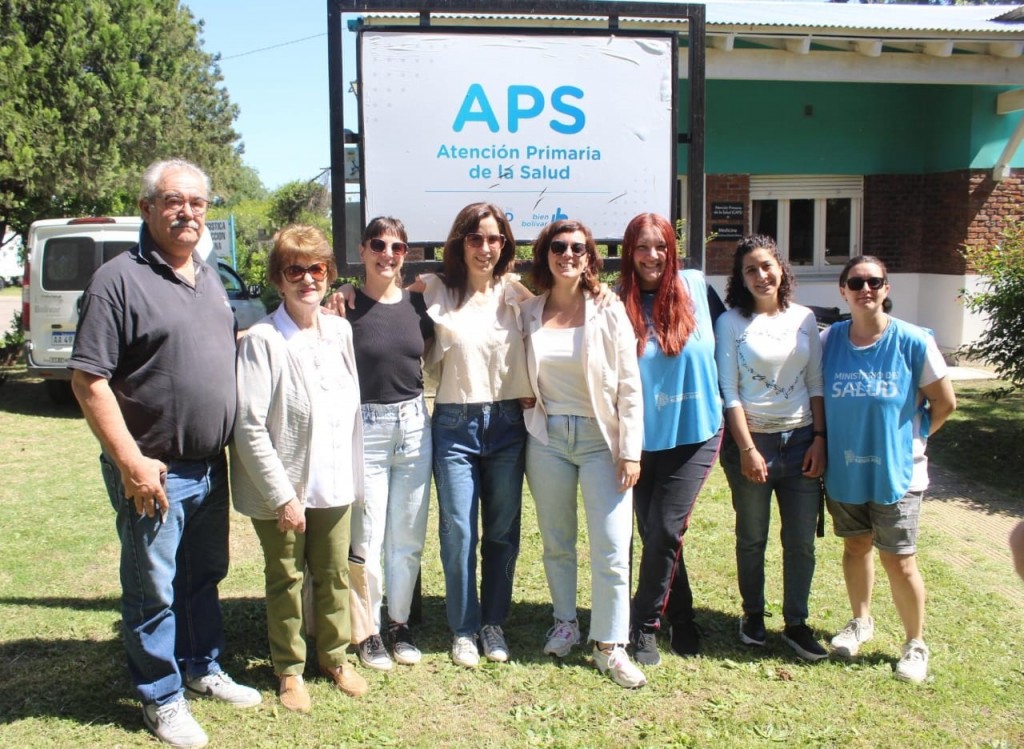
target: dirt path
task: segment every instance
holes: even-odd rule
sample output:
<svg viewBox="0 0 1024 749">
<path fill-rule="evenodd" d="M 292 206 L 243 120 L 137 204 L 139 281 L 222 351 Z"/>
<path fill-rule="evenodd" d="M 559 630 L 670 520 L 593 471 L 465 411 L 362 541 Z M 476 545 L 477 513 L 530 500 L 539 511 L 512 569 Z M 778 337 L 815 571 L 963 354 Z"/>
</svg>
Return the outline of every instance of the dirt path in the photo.
<svg viewBox="0 0 1024 749">
<path fill-rule="evenodd" d="M 1007 539 L 1010 529 L 1024 517 L 1024 503 L 1011 499 L 935 464 L 929 463 L 931 485 L 925 496 L 922 521 L 923 527 L 936 529 L 949 537 L 950 542 L 947 559 L 954 567 L 961 569 L 980 566 L 992 567 L 994 574 L 984 575 L 990 590 L 1024 606 L 1024 584 L 1014 575 Z"/>
</svg>

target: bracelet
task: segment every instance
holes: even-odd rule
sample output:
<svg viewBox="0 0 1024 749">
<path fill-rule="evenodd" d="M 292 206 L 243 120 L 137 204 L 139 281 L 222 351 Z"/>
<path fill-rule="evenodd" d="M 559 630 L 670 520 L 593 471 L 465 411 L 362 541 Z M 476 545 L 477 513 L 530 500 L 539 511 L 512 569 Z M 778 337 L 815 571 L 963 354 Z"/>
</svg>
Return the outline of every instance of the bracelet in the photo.
<svg viewBox="0 0 1024 749">
<path fill-rule="evenodd" d="M 751 445 L 750 447 L 744 448 L 741 449 L 741 452 L 745 453 L 749 453 L 755 449 L 755 445 Z"/>
<path fill-rule="evenodd" d="M 827 440 L 827 436 L 825 431 L 812 431 L 812 438 L 815 438 L 820 437 L 823 439 Z"/>
</svg>

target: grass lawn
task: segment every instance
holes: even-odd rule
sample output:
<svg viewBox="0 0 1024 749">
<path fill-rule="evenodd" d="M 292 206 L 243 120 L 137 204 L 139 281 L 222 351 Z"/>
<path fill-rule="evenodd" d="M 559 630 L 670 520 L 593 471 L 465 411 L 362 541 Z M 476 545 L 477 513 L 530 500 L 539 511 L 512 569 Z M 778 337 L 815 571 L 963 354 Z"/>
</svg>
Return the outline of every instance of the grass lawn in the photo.
<svg viewBox="0 0 1024 749">
<path fill-rule="evenodd" d="M 740 646 L 736 636 L 739 601 L 734 575 L 732 512 L 724 480 L 717 468 L 695 511 L 685 550 L 706 643 L 702 657 L 685 661 L 664 651 L 662 666 L 647 669 L 648 687 L 629 692 L 600 677 L 580 651 L 560 662 L 540 654 L 551 614 L 531 498 L 524 500 L 523 542 L 512 613 L 506 629 L 514 662 L 469 671 L 450 664 L 435 529 L 431 528 L 423 573 L 424 621 L 417 634 L 426 656 L 417 667 L 398 667 L 389 675 L 365 671 L 372 691 L 360 701 L 346 698 L 308 670 L 314 713 L 301 717 L 278 708 L 265 637 L 261 555 L 247 519 L 232 515 L 232 569 L 222 588 L 229 649 L 223 664 L 238 680 L 263 690 L 264 705 L 243 712 L 210 702 L 195 703 L 194 712 L 211 737 L 211 747 L 260 747 L 741 747 L 792 746 L 865 747 L 1024 747 L 1023 612 L 999 588 L 1021 584 L 1008 568 L 951 566 L 945 555 L 950 539 L 929 525 L 926 504 L 919 556 L 929 590 L 928 640 L 932 651 L 932 678 L 919 688 L 896 682 L 891 674 L 902 636 L 883 573 L 876 582 L 876 636 L 853 662 L 800 663 L 781 642 L 781 563 L 775 529 L 768 560 L 769 643 L 763 651 Z M 22 369 L 0 387 L 0 679 L 0 747 L 155 747 L 141 721 L 120 645 L 116 543 L 111 510 L 100 481 L 96 444 L 76 410 L 51 408 L 40 383 L 27 380 Z M 829 533 L 821 540 L 809 622 L 825 640 L 849 617 L 837 540 Z M 969 436 L 980 415 L 952 422 L 946 433 L 953 448 L 973 443 L 984 453 L 994 440 Z M 580 608 L 585 628 L 589 609 L 589 572 L 582 542 Z M 1020 423 L 1020 408 L 1002 416 Z"/>
</svg>

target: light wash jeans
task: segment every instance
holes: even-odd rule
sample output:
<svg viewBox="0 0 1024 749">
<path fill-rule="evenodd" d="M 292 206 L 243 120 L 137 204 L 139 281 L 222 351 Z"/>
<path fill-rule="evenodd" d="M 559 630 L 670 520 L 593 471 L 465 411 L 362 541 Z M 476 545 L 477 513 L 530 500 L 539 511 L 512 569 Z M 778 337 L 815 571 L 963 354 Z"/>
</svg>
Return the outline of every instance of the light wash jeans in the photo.
<svg viewBox="0 0 1024 749">
<path fill-rule="evenodd" d="M 433 462 L 439 509 L 439 533 L 441 560 L 445 576 L 447 620 L 453 633 L 460 636 L 474 636 L 483 625 L 503 625 L 511 607 L 513 579 L 519 550 L 526 433 L 521 407 L 516 399 L 492 403 L 472 404 L 435 404 L 433 412 Z M 478 518 L 483 530 L 479 539 L 481 562 L 480 592 L 478 597 L 476 582 L 476 552 L 478 540 Z"/>
<path fill-rule="evenodd" d="M 780 513 L 783 554 L 783 616 L 786 626 L 804 623 L 808 616 L 808 602 L 815 565 L 815 537 L 822 494 L 819 479 L 804 478 L 801 469 L 803 458 L 813 439 L 811 425 L 794 430 L 777 433 L 751 433 L 752 441 L 767 463 L 768 475 L 766 484 L 754 484 L 741 474 L 738 447 L 730 435 L 724 439 L 721 462 L 732 492 L 733 507 L 736 513 L 736 554 L 739 587 L 745 613 L 760 613 L 764 611 L 765 552 L 768 538 L 772 493 L 776 496 Z"/>
<path fill-rule="evenodd" d="M 369 599 L 368 604 L 376 631 L 380 631 L 383 590 L 386 584 L 389 619 L 396 622 L 408 623 L 414 590 L 419 573 L 427 526 L 431 469 L 432 438 L 424 397 L 419 397 L 405 402 L 390 404 L 362 404 L 364 446 L 364 501 L 353 504 L 350 555 L 364 559 Z"/>
<path fill-rule="evenodd" d="M 121 543 L 120 576 L 122 591 L 122 625 L 131 676 L 143 703 L 162 705 L 175 701 L 183 691 L 183 678 L 192 679 L 220 671 L 218 660 L 224 649 L 223 623 L 217 588 L 228 570 L 228 548 L 229 506 L 226 459 L 223 453 L 207 460 L 167 461 L 166 494 L 169 504 L 165 519 L 136 514 L 134 503 L 126 499 L 119 470 L 106 456 L 100 456 L 101 470 L 111 504 L 116 512 L 116 524 Z"/>
<path fill-rule="evenodd" d="M 632 537 L 632 493 L 618 491 L 617 466 L 595 419 L 578 416 L 551 415 L 547 418 L 548 441 L 547 446 L 531 435 L 527 442 L 526 475 L 534 499 L 543 546 L 543 560 L 555 618 L 566 621 L 576 619 L 577 572 L 577 486 L 582 490 L 588 532 L 591 569 L 592 606 L 589 638 L 595 642 L 624 643 L 628 641 L 630 613 L 629 585 L 630 545 Z"/>
</svg>

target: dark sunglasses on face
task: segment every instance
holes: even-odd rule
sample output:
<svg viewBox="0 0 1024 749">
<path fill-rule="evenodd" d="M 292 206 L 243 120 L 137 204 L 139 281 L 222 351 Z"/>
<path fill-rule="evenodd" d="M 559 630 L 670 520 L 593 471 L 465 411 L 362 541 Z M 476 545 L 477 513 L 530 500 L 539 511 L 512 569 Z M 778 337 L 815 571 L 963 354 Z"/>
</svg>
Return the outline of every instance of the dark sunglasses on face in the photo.
<svg viewBox="0 0 1024 749">
<path fill-rule="evenodd" d="M 369 240 L 369 248 L 376 253 L 382 253 L 390 246 L 383 239 L 377 238 Z M 408 244 L 400 241 L 395 241 L 390 244 L 392 254 L 396 256 L 404 256 L 408 251 Z"/>
<path fill-rule="evenodd" d="M 587 247 L 585 243 L 570 243 L 563 240 L 553 240 L 550 244 L 550 251 L 556 255 L 562 255 L 571 250 L 572 254 L 577 257 L 584 255 L 587 251 Z"/>
<path fill-rule="evenodd" d="M 478 232 L 473 232 L 465 234 L 463 238 L 466 246 L 472 249 L 478 249 L 482 247 L 485 241 L 491 249 L 498 249 L 504 247 L 506 240 L 505 236 L 501 234 L 484 235 Z"/>
<path fill-rule="evenodd" d="M 308 266 L 296 265 L 298 264 L 288 266 L 283 269 L 283 276 L 290 282 L 296 283 L 302 281 L 307 273 L 311 276 L 314 281 L 322 281 L 326 278 L 328 270 L 328 264 L 324 262 L 318 262 Z"/>
<path fill-rule="evenodd" d="M 853 277 L 846 280 L 846 284 L 847 288 L 853 291 L 859 291 L 863 289 L 866 283 L 870 290 L 879 290 L 885 283 L 885 279 L 881 277 L 870 277 L 866 278 L 860 277 Z"/>
</svg>

